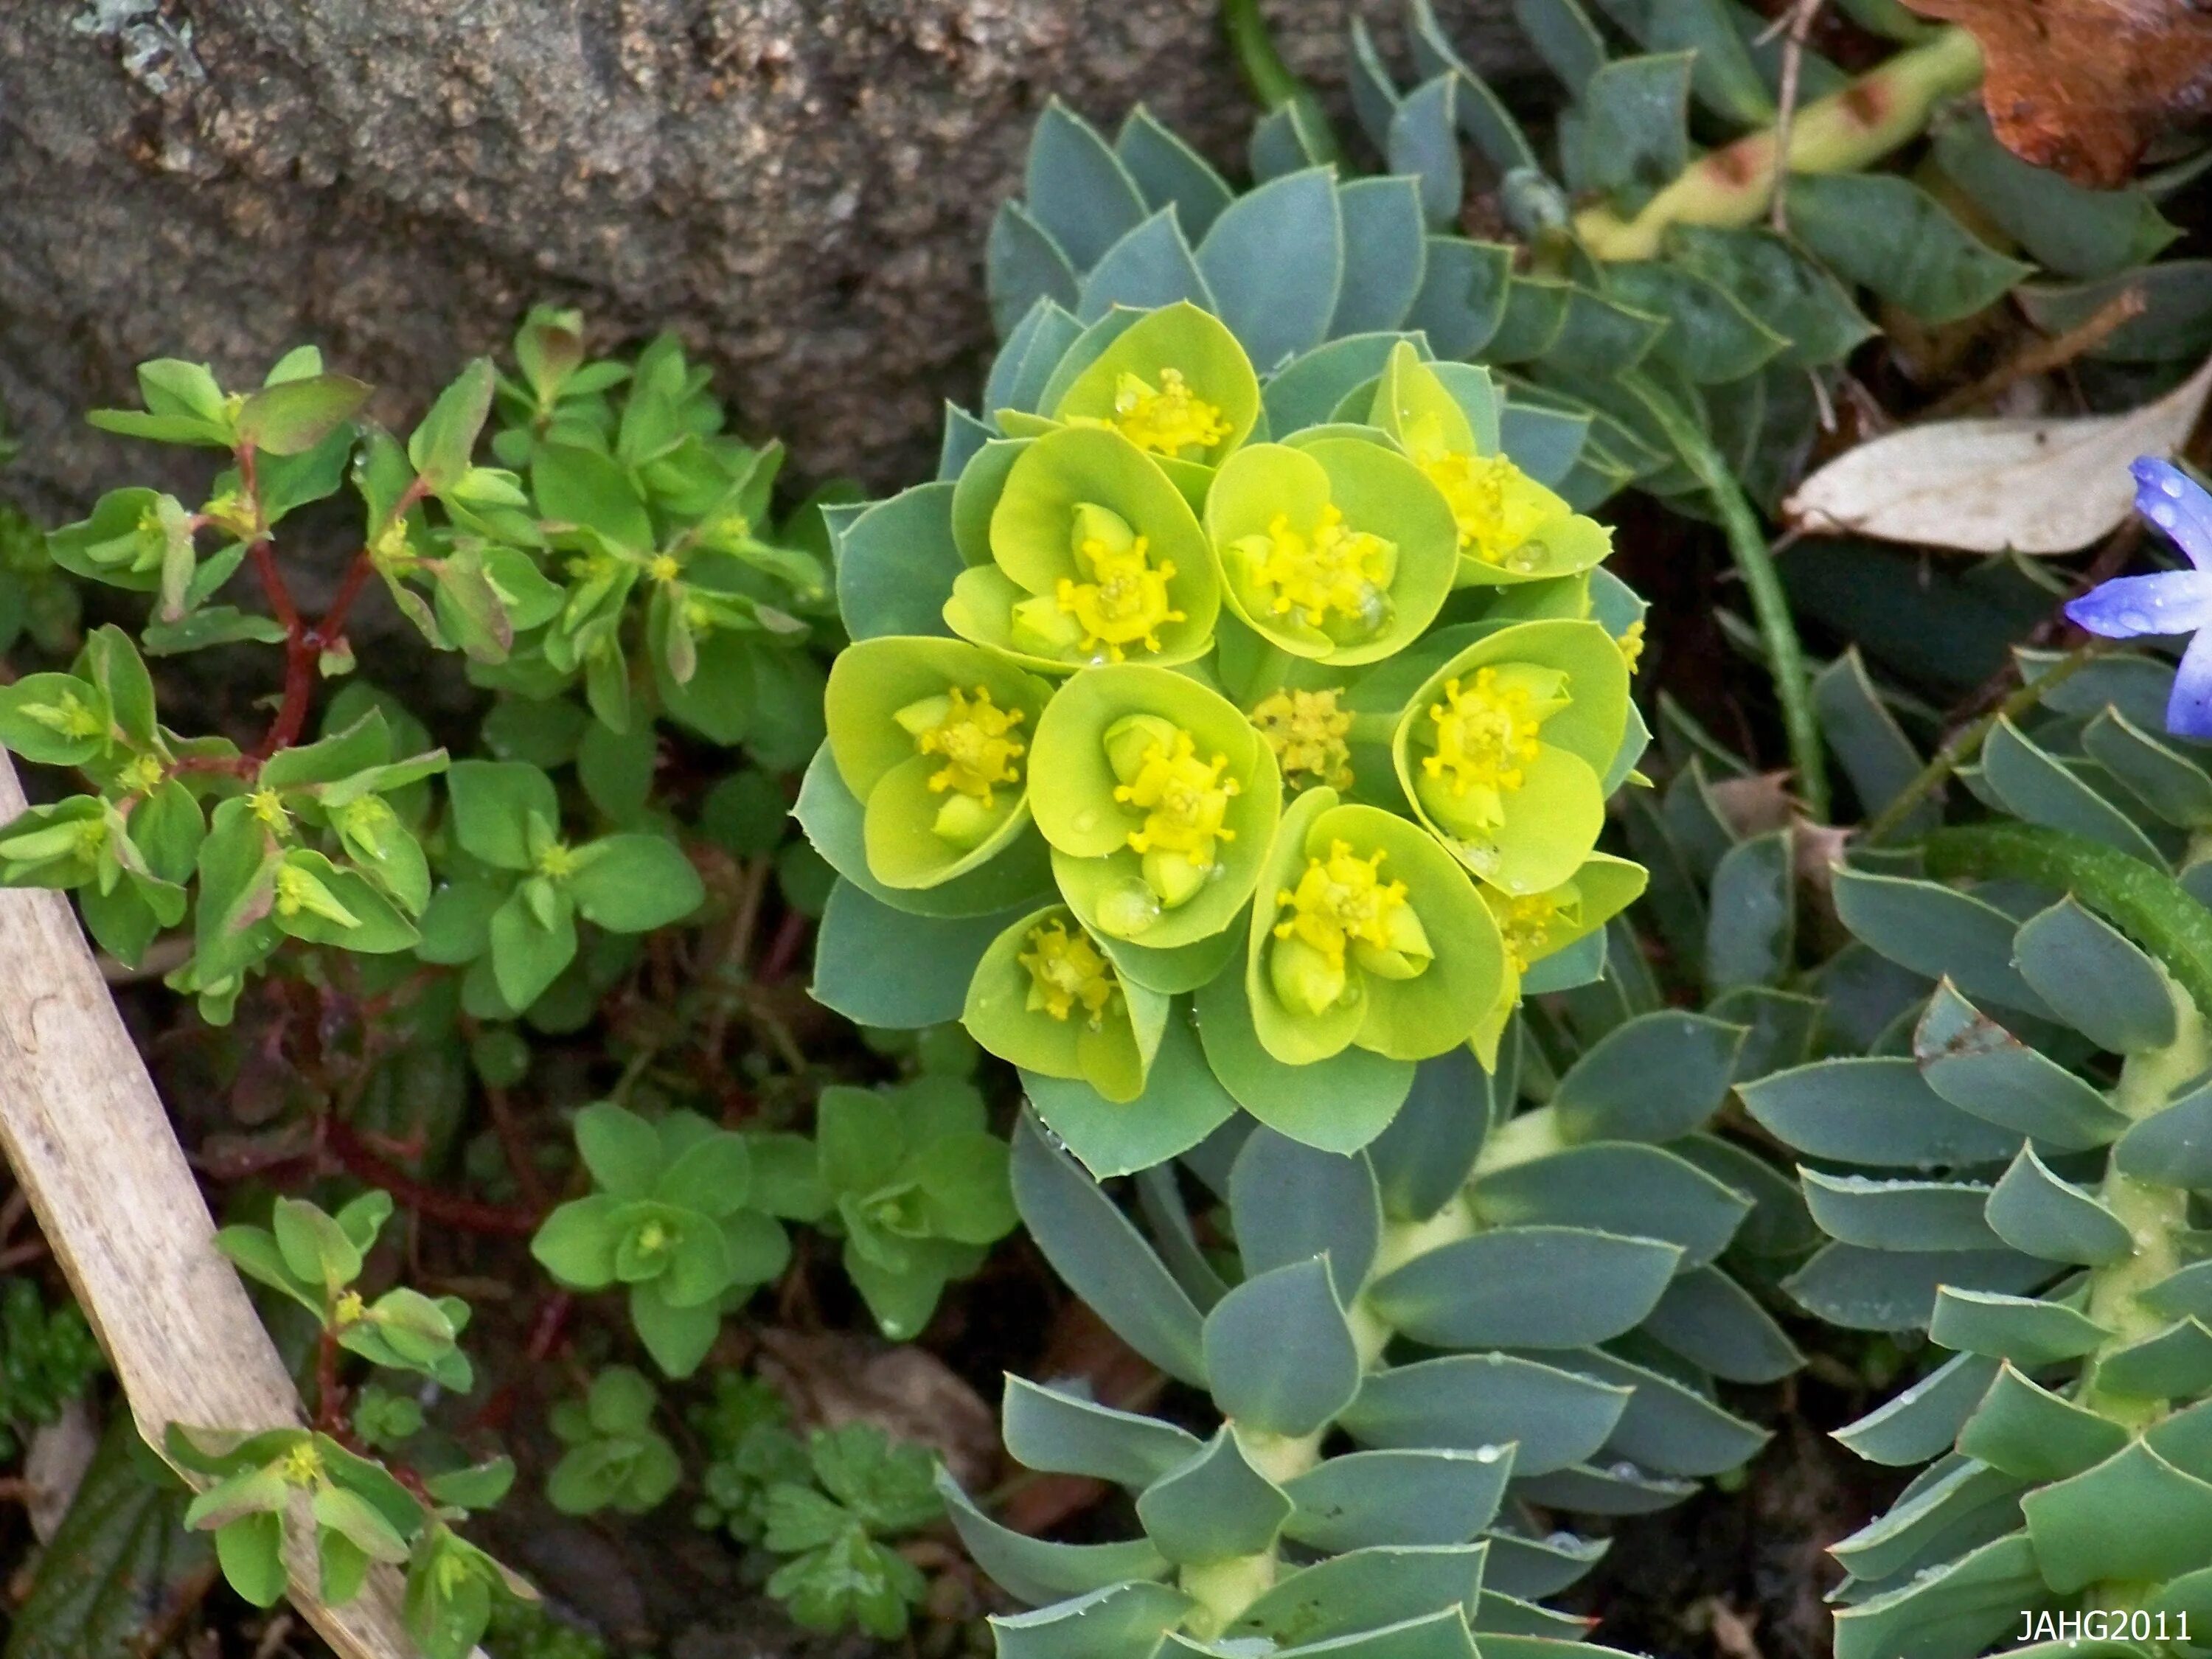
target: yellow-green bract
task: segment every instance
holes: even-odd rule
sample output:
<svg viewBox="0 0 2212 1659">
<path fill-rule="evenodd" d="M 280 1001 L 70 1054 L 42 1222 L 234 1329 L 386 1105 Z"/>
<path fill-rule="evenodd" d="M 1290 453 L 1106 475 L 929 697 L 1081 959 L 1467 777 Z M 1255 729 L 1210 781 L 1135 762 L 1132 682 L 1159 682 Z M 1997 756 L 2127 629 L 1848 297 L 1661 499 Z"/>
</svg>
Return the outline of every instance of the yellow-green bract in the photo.
<svg viewBox="0 0 2212 1659">
<path fill-rule="evenodd" d="M 1596 567 L 1610 537 L 1499 452 L 1500 402 L 1484 370 L 1431 363 L 1421 336 L 1383 336 L 1322 365 L 1285 363 L 1303 390 L 1276 403 L 1230 331 L 1188 303 L 1077 320 L 1042 313 L 943 477 L 840 527 L 840 585 L 854 639 L 829 677 L 827 760 L 811 775 L 799 814 L 842 879 L 826 914 L 816 991 L 830 1005 L 878 1026 L 961 1018 L 981 1045 L 1019 1066 L 1038 1114 L 1098 1174 L 1143 1168 L 1187 1150 L 1242 1108 L 1332 1151 L 1363 1146 L 1389 1123 L 1421 1060 L 1468 1044 L 1487 1061 L 1535 963 L 1583 945 L 1642 890 L 1642 869 L 1596 851 L 1607 790 L 1628 774 L 1644 736 L 1627 698 L 1638 602 Z M 1602 953 L 1583 949 L 1540 982 L 1572 985 L 1596 972 Z"/>
</svg>

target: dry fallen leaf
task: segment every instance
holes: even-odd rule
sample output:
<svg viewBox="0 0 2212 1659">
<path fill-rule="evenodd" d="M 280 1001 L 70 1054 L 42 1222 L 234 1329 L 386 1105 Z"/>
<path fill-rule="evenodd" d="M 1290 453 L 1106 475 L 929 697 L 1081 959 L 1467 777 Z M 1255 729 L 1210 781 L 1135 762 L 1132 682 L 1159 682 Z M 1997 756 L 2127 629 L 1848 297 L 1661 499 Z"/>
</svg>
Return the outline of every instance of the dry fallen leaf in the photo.
<svg viewBox="0 0 2212 1659">
<path fill-rule="evenodd" d="M 1850 533 L 1975 553 L 2063 554 L 2080 550 L 2118 526 L 2132 512 L 2134 489 L 2128 465 L 2140 455 L 2170 457 L 2187 438 L 2212 386 L 2212 361 L 2183 385 L 2152 404 L 2118 416 L 1960 420 L 1908 428 L 1852 448 L 1809 477 L 1784 504 L 1785 516 L 1808 533 Z"/>
<path fill-rule="evenodd" d="M 2194 0 L 1906 0 L 1921 14 L 1961 24 L 1977 37 L 1987 62 L 1983 97 L 1997 137 L 2021 157 L 2087 185 L 2114 188 L 2127 181 L 2150 142 L 2170 127 L 2212 114 L 2212 15 Z"/>
</svg>

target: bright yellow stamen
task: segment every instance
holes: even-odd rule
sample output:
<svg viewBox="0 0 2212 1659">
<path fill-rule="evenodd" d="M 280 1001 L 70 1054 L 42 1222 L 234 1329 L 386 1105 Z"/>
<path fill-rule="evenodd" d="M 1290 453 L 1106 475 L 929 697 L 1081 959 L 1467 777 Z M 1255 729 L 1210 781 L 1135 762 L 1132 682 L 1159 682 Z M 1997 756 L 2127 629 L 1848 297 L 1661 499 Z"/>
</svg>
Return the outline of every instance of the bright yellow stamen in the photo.
<svg viewBox="0 0 2212 1659">
<path fill-rule="evenodd" d="M 1446 682 L 1443 702 L 1431 705 L 1429 715 L 1435 726 L 1436 751 L 1422 758 L 1423 769 L 1431 778 L 1449 779 L 1452 796 L 1468 803 L 1473 821 L 1486 829 L 1504 821 L 1502 797 L 1522 787 L 1526 767 L 1539 757 L 1540 726 L 1567 702 L 1562 696 L 1539 700 L 1527 684 L 1502 682 L 1496 667 L 1480 668 L 1471 685 L 1455 678 Z"/>
<path fill-rule="evenodd" d="M 249 807 L 256 818 L 265 827 L 274 831 L 283 832 L 289 828 L 290 819 L 278 793 L 274 789 L 264 788 L 256 791 L 247 798 Z"/>
<path fill-rule="evenodd" d="M 1092 580 L 1080 582 L 1063 576 L 1057 583 L 1054 598 L 1059 611 L 1073 617 L 1083 631 L 1082 649 L 1103 652 L 1107 661 L 1123 661 L 1133 645 L 1152 653 L 1162 649 L 1157 630 L 1165 623 L 1184 620 L 1186 613 L 1172 607 L 1168 585 L 1177 571 L 1171 561 L 1151 563 L 1146 537 L 1133 534 L 1125 543 L 1079 530 L 1073 549 L 1079 568 L 1087 571 Z"/>
<path fill-rule="evenodd" d="M 1011 735 L 1026 717 L 1024 710 L 997 708 L 988 688 L 978 686 L 972 702 L 957 686 L 948 690 L 942 715 L 931 726 L 915 734 L 918 751 L 941 756 L 946 763 L 928 780 L 932 793 L 956 792 L 980 801 L 987 810 L 994 807 L 994 789 L 1000 785 L 1019 787 L 1022 775 L 1015 763 L 1026 748 Z"/>
<path fill-rule="evenodd" d="M 1072 1018 L 1079 1005 L 1091 1030 L 1099 1030 L 1120 992 L 1110 964 L 1086 935 L 1070 933 L 1057 918 L 1030 930 L 1027 939 L 1032 950 L 1016 957 L 1018 963 L 1029 971 L 1031 981 L 1027 1006 L 1063 1022 Z"/>
<path fill-rule="evenodd" d="M 26 705 L 21 711 L 29 719 L 65 738 L 82 738 L 99 736 L 106 727 L 96 712 L 72 690 L 64 690 L 54 702 Z"/>
<path fill-rule="evenodd" d="M 1249 718 L 1274 753 L 1285 783 L 1293 792 L 1315 782 L 1341 790 L 1349 787 L 1352 781 L 1347 738 L 1352 722 L 1351 714 L 1338 708 L 1339 691 L 1334 688 L 1316 691 L 1297 690 L 1275 691 L 1255 707 Z"/>
<path fill-rule="evenodd" d="M 322 882 L 305 870 L 288 864 L 276 872 L 274 903 L 278 915 L 293 917 L 305 911 L 346 927 L 358 927 L 361 921 Z"/>
<path fill-rule="evenodd" d="M 1347 945 L 1363 943 L 1383 951 L 1392 948 L 1390 921 L 1393 914 L 1406 905 L 1407 888 L 1402 881 L 1382 882 L 1378 872 L 1386 854 L 1379 850 L 1365 860 L 1354 855 L 1348 842 L 1335 841 L 1327 859 L 1310 857 L 1296 889 L 1280 890 L 1275 902 L 1291 912 L 1273 928 L 1277 939 L 1298 939 L 1321 953 L 1334 971 L 1344 969 Z"/>
<path fill-rule="evenodd" d="M 663 552 L 655 556 L 647 564 L 647 573 L 652 580 L 665 584 L 677 580 L 681 574 L 682 563 L 674 555 Z"/>
<path fill-rule="evenodd" d="M 538 856 L 536 867 L 539 874 L 552 879 L 560 879 L 573 874 L 576 866 L 574 852 L 563 843 L 556 842 L 547 847 Z"/>
<path fill-rule="evenodd" d="M 1644 619 L 1640 618 L 1630 625 L 1616 642 L 1631 676 L 1638 672 L 1646 643 L 1646 630 Z"/>
<path fill-rule="evenodd" d="M 1239 538 L 1231 546 L 1245 562 L 1251 583 L 1261 590 L 1267 611 L 1277 617 L 1296 614 L 1310 626 L 1320 627 L 1336 616 L 1363 624 L 1370 634 L 1387 619 L 1389 601 L 1386 590 L 1395 554 L 1393 544 L 1370 532 L 1347 530 L 1341 510 L 1333 503 L 1325 506 L 1310 533 L 1296 529 L 1286 514 L 1276 514 L 1265 534 Z"/>
<path fill-rule="evenodd" d="M 306 1486 L 316 1484 L 324 1474 L 322 1460 L 311 1441 L 303 1441 L 286 1453 L 278 1466 L 282 1476 L 288 1485 Z"/>
<path fill-rule="evenodd" d="M 1147 812 L 1143 828 L 1128 835 L 1128 845 L 1139 854 L 1156 850 L 1182 854 L 1199 865 L 1212 863 L 1216 842 L 1234 840 L 1235 833 L 1223 825 L 1229 800 L 1240 792 L 1237 780 L 1221 776 L 1229 763 L 1227 756 L 1217 753 L 1209 763 L 1199 760 L 1191 734 L 1177 729 L 1172 744 L 1154 744 L 1147 748 L 1133 779 L 1115 789 L 1115 799 Z"/>
<path fill-rule="evenodd" d="M 1125 372 L 1116 379 L 1113 425 L 1141 450 L 1178 458 L 1188 449 L 1209 450 L 1230 435 L 1231 426 L 1218 407 L 1193 394 L 1180 370 L 1170 367 L 1161 368 L 1158 390 L 1136 374 Z"/>
<path fill-rule="evenodd" d="M 167 769 L 158 757 L 149 754 L 143 754 L 134 757 L 118 776 L 118 786 L 125 793 L 144 793 L 159 787 L 167 775 Z"/>
<path fill-rule="evenodd" d="M 635 1241 L 640 1250 L 648 1254 L 658 1253 L 666 1249 L 670 1242 L 668 1232 L 658 1219 L 648 1219 L 639 1230 Z"/>
<path fill-rule="evenodd" d="M 1526 973 L 1532 963 L 1545 953 L 1553 926 L 1564 908 L 1553 893 L 1540 893 L 1507 898 L 1498 918 L 1507 957 L 1516 973 Z"/>
<path fill-rule="evenodd" d="M 1546 519 L 1550 501 L 1519 468 L 1504 456 L 1483 457 L 1449 450 L 1434 422 L 1419 422 L 1407 436 L 1410 457 L 1447 499 L 1457 526 L 1459 549 L 1487 564 L 1517 571 L 1534 569 L 1537 562 L 1522 550 L 1530 536 Z"/>
<path fill-rule="evenodd" d="M 206 502 L 202 510 L 203 516 L 222 531 L 240 539 L 252 538 L 258 528 L 252 503 L 235 490 L 221 492 Z M 140 527 L 143 534 L 146 527 L 143 518 Z"/>
<path fill-rule="evenodd" d="M 339 1327 L 348 1326 L 359 1322 L 365 1316 L 366 1305 L 363 1298 L 358 1291 L 349 1290 L 338 1297 L 333 1310 L 333 1322 Z"/>
</svg>

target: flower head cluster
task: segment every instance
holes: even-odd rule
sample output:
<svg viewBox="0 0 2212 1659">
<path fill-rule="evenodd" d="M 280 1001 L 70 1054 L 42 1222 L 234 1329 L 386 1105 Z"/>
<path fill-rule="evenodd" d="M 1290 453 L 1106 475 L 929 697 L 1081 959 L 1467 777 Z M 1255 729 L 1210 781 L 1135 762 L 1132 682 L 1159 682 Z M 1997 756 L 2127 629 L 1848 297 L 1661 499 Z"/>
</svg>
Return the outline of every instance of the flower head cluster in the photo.
<svg viewBox="0 0 2212 1659">
<path fill-rule="evenodd" d="M 1368 358 L 1367 379 L 1289 419 L 1221 321 L 1188 304 L 1110 315 L 1075 332 L 1042 312 L 992 381 L 1008 398 L 941 482 L 869 510 L 843 532 L 840 574 L 855 639 L 830 674 L 826 758 L 810 776 L 799 815 L 854 896 L 831 901 L 825 952 L 848 919 L 899 915 L 897 951 L 943 951 L 918 971 L 968 963 L 961 1017 L 980 1044 L 1020 1066 L 1038 1112 L 1097 1166 L 1151 1162 L 1189 1145 L 1239 1103 L 1267 1121 L 1304 1094 L 1405 1092 L 1414 1061 L 1466 1044 L 1494 1045 L 1527 971 L 1588 936 L 1635 896 L 1641 872 L 1595 854 L 1605 796 L 1634 762 L 1625 649 L 1593 616 L 1589 570 L 1607 550 L 1607 533 L 1498 451 L 1498 395 L 1480 371 L 1428 362 L 1411 339 Z"/>
</svg>

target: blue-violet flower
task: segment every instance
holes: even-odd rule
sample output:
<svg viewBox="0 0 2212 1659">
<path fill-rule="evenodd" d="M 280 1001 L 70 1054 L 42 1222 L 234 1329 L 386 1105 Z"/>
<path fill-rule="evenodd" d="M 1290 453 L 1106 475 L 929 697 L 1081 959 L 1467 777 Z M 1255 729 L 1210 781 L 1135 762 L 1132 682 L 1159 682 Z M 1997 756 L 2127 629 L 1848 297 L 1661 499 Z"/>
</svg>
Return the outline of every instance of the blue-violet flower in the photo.
<svg viewBox="0 0 2212 1659">
<path fill-rule="evenodd" d="M 2191 568 L 2110 580 L 2066 605 L 2068 617 L 2091 633 L 2112 639 L 2151 635 L 2195 635 L 2181 659 L 2166 711 L 2166 728 L 2176 736 L 2212 740 L 2212 495 L 2172 463 L 2144 456 L 2133 463 L 2137 511 L 2171 538 L 2189 559 Z"/>
</svg>

